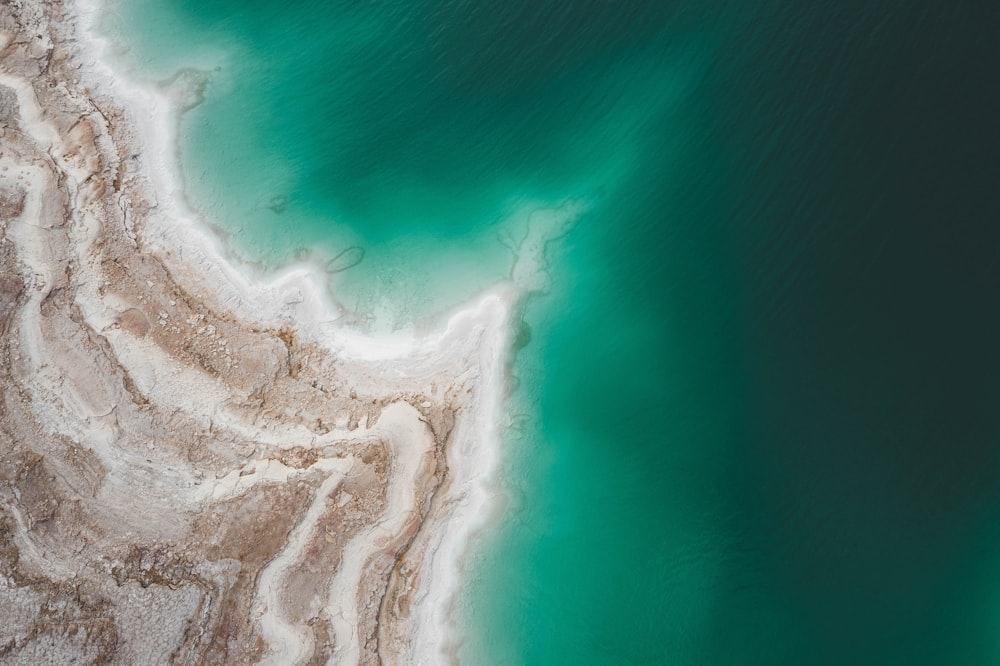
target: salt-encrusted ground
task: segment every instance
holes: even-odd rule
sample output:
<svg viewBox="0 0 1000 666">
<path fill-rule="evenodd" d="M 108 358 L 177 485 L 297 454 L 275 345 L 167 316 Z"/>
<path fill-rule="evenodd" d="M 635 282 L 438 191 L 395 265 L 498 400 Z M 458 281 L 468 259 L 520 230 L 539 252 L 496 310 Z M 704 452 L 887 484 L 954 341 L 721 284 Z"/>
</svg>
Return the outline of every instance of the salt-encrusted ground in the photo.
<svg viewBox="0 0 1000 666">
<path fill-rule="evenodd" d="M 553 211 L 546 231 L 529 233 L 510 281 L 442 320 L 441 330 L 420 337 L 371 339 L 332 324 L 339 314 L 314 272 L 295 267 L 265 281 L 225 262 L 212 237 L 177 204 L 161 168 L 173 155 L 163 145 L 167 95 L 124 90 L 100 62 L 82 27 L 86 14 L 61 2 L 15 0 L 0 7 L 0 564 L 0 663 L 78 663 L 159 664 L 435 663 L 448 660 L 458 639 L 452 606 L 469 537 L 487 519 L 495 489 L 507 330 L 518 292 L 536 288 L 545 243 L 575 212 Z"/>
</svg>

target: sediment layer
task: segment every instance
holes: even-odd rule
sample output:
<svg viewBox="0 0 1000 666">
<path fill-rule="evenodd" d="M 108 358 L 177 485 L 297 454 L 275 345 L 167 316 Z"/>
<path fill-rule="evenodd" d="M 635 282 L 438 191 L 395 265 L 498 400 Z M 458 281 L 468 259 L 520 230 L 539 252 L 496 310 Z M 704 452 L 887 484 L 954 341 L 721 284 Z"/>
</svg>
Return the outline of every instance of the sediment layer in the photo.
<svg viewBox="0 0 1000 666">
<path fill-rule="evenodd" d="M 0 663 L 219 664 L 407 663 L 443 660 L 453 637 L 447 616 L 455 584 L 451 572 L 470 513 L 482 509 L 476 484 L 492 465 L 487 441 L 495 420 L 510 296 L 502 288 L 453 316 L 441 332 L 391 347 L 316 322 L 328 316 L 306 280 L 242 285 L 210 250 L 181 235 L 152 185 L 135 118 L 87 79 L 88 67 L 75 19 L 63 3 L 13 1 L 0 9 Z"/>
</svg>

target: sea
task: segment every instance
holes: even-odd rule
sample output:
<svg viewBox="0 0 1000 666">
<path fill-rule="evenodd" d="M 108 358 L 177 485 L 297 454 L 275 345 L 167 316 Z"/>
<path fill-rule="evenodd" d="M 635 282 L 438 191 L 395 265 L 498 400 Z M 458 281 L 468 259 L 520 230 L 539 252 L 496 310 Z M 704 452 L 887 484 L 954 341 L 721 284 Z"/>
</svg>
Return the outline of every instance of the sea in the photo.
<svg viewBox="0 0 1000 666">
<path fill-rule="evenodd" d="M 465 639 L 458 655 L 465 664 L 880 665 L 1000 664 L 1000 8 L 989 2 L 724 0 L 107 0 L 101 23 L 124 75 L 165 85 L 181 70 L 191 70 L 205 82 L 202 101 L 181 116 L 178 151 L 186 195 L 243 259 L 271 269 L 305 257 L 327 265 L 332 290 L 367 330 L 417 329 L 508 276 L 517 243 L 537 213 L 575 201 L 582 212 L 565 235 L 548 243 L 548 287 L 524 299 L 511 362 L 502 483 L 507 497 L 493 528 L 475 543 L 458 607 Z"/>
</svg>

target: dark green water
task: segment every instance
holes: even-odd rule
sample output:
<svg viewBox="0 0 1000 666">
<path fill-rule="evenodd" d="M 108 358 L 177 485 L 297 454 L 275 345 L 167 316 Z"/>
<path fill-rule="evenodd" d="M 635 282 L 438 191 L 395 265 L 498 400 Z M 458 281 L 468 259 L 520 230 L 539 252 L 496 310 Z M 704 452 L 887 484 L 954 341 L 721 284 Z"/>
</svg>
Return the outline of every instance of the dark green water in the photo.
<svg viewBox="0 0 1000 666">
<path fill-rule="evenodd" d="M 553 250 L 553 289 L 527 305 L 531 342 L 518 352 L 511 409 L 523 416 L 508 448 L 512 509 L 473 573 L 463 607 L 469 623 L 468 664 L 992 664 L 1000 662 L 1000 215 L 1000 11 L 984 3 L 624 2 L 337 2 L 141 0 L 118 18 L 117 29 L 140 35 L 127 59 L 164 75 L 179 64 L 219 63 L 205 103 L 184 122 L 184 157 L 192 198 L 229 228 L 247 254 L 280 261 L 300 246 L 366 246 L 365 262 L 344 273 L 340 285 L 364 306 L 391 311 L 398 320 L 473 292 L 505 273 L 508 255 L 496 239 L 524 210 L 569 198 L 586 199 L 592 208 Z"/>
</svg>

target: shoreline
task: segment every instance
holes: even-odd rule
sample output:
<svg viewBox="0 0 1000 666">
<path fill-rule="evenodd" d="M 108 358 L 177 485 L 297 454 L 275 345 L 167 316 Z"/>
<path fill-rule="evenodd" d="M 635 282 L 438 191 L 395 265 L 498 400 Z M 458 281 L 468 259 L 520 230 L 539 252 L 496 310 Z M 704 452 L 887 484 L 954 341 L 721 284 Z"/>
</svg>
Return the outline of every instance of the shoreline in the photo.
<svg viewBox="0 0 1000 666">
<path fill-rule="evenodd" d="M 68 2 L 68 16 L 49 16 L 39 2 L 3 10 L 1 85 L 15 91 L 19 115 L 4 125 L 21 154 L 3 156 L 4 166 L 21 172 L 21 180 L 0 182 L 22 208 L 3 223 L 14 254 L 3 266 L 14 296 L 5 311 L 12 388 L 5 394 L 15 436 L 12 452 L 54 476 L 38 490 L 55 509 L 44 515 L 12 498 L 15 540 L 25 561 L 11 567 L 1 592 L 35 599 L 44 587 L 82 580 L 114 611 L 101 636 L 61 637 L 79 655 L 98 644 L 112 663 L 219 658 L 290 663 L 314 661 L 420 663 L 455 660 L 461 638 L 453 607 L 471 540 L 485 527 L 502 496 L 498 478 L 511 319 L 520 298 L 544 285 L 544 247 L 581 213 L 576 203 L 528 230 L 509 280 L 450 313 L 435 333 L 367 336 L 336 323 L 342 315 L 316 266 L 295 263 L 273 274 L 256 274 L 233 261 L 180 195 L 176 171 L 176 113 L 164 96 L 114 77 L 87 22 L 97 8 L 94 2 Z M 163 621 L 173 632 L 154 653 L 128 637 L 146 637 L 137 610 L 163 601 Z M 44 629 L 30 622 L 3 649 L 24 656 Z M 41 57 L 11 27 L 41 31 L 49 42 Z M 83 474 L 68 453 L 88 460 Z"/>
<path fill-rule="evenodd" d="M 411 654 L 415 663 L 444 651 L 453 659 L 462 640 L 451 608 L 462 583 L 458 574 L 469 554 L 470 542 L 489 526 L 490 518 L 506 502 L 496 476 L 500 463 L 499 425 L 506 386 L 511 312 L 517 309 L 525 294 L 513 285 L 521 283 L 528 292 L 542 287 L 535 274 L 544 260 L 533 255 L 530 270 L 514 259 L 510 283 L 496 285 L 471 303 L 451 307 L 449 316 L 439 316 L 445 330 L 418 338 L 412 331 L 373 335 L 332 324 L 342 317 L 345 310 L 333 300 L 323 267 L 307 262 L 295 262 L 273 270 L 252 268 L 224 249 L 225 239 L 216 226 L 207 224 L 190 205 L 181 185 L 178 127 L 183 109 L 179 101 L 173 104 L 166 93 L 117 76 L 104 53 L 108 46 L 105 39 L 97 36 L 93 21 L 99 10 L 100 0 L 76 0 L 83 36 L 93 53 L 101 82 L 131 114 L 155 119 L 139 128 L 148 130 L 137 142 L 143 154 L 159 156 L 152 169 L 156 176 L 153 192 L 169 192 L 165 217 L 173 217 L 172 223 L 181 222 L 198 242 L 173 236 L 163 246 L 191 247 L 189 253 L 200 258 L 203 251 L 209 266 L 224 273 L 234 288 L 236 299 L 226 300 L 226 307 L 249 305 L 264 292 L 294 294 L 292 304 L 286 296 L 272 303 L 268 318 L 293 320 L 299 329 L 308 326 L 316 339 L 343 354 L 365 361 L 390 361 L 412 355 L 417 348 L 444 348 L 452 328 L 473 325 L 484 310 L 493 309 L 489 342 L 483 345 L 490 353 L 483 357 L 489 391 L 483 400 L 487 411 L 477 419 L 476 427 L 466 427 L 460 438 L 467 442 L 460 455 L 453 456 L 454 446 L 448 448 L 450 469 L 469 468 L 455 476 L 469 479 L 465 492 L 477 499 L 463 512 L 467 517 L 446 521 L 460 529 L 425 530 L 421 536 L 438 545 L 429 551 L 436 555 L 440 549 L 448 555 L 444 558 L 433 557 L 434 580 L 446 581 L 436 589 L 422 590 L 427 619 L 416 619 L 413 635 L 398 637 L 416 647 Z M 524 239 L 525 252 L 539 256 L 548 238 L 533 244 Z"/>
</svg>

